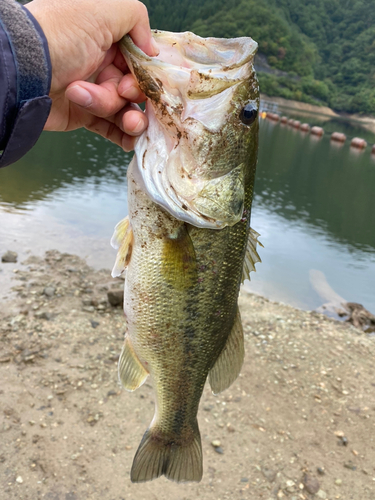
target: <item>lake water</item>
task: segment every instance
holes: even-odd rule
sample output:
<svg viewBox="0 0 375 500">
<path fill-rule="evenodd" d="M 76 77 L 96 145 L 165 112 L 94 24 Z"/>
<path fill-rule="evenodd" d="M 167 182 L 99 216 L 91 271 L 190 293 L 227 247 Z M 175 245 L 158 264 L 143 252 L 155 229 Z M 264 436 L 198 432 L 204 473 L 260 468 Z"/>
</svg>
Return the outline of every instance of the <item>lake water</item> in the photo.
<svg viewBox="0 0 375 500">
<path fill-rule="evenodd" d="M 261 250 L 262 263 L 246 287 L 271 299 L 285 302 L 304 309 L 315 309 L 324 302 L 312 285 L 309 276 L 312 269 L 322 271 L 333 290 L 348 301 L 360 302 L 370 311 L 375 312 L 375 160 L 368 148 L 363 152 L 353 152 L 347 143 L 341 147 L 331 145 L 328 134 L 319 140 L 288 127 L 266 120 L 260 120 L 260 148 L 251 226 L 258 231 L 265 248 Z M 0 170 L 0 255 L 7 249 L 18 251 L 21 262 L 29 254 L 43 255 L 46 250 L 53 248 L 85 257 L 90 265 L 99 268 L 112 266 L 115 256 L 109 242 L 115 224 L 127 214 L 126 183 L 126 171 L 131 155 L 86 131 L 65 134 L 44 133 L 35 148 L 15 165 Z M 334 130 L 344 131 L 350 137 L 361 135 L 372 145 L 375 141 L 374 135 L 345 122 L 330 121 L 317 117 L 310 117 L 305 120 L 315 125 L 323 122 L 328 133 Z M 7 293 L 13 268 L 20 265 L 0 264 L 0 282 L 3 295 Z M 289 116 L 299 118 L 292 111 Z"/>
</svg>

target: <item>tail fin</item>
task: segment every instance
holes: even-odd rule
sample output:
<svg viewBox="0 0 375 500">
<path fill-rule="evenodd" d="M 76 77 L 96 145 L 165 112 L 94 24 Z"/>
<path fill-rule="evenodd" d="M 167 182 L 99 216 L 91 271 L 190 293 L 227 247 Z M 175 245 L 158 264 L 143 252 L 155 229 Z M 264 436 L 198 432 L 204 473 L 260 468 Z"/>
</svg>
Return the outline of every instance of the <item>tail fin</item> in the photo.
<svg viewBox="0 0 375 500">
<path fill-rule="evenodd" d="M 194 481 L 199 482 L 202 477 L 202 457 L 201 440 L 197 420 L 191 430 L 191 439 L 178 443 L 174 440 L 169 438 L 153 425 L 145 433 L 134 458 L 131 473 L 131 481 L 135 483 L 148 481 L 164 475 L 169 479 L 178 482 Z"/>
</svg>

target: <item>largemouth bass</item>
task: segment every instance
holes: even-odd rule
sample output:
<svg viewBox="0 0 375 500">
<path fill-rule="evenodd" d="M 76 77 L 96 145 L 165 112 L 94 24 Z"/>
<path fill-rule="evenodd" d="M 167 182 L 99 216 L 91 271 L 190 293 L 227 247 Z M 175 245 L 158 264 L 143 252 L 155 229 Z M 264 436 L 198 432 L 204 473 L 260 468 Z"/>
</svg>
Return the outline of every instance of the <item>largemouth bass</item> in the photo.
<svg viewBox="0 0 375 500">
<path fill-rule="evenodd" d="M 163 475 L 174 481 L 200 481 L 202 477 L 202 450 L 197 418 L 198 406 L 207 377 L 215 395 L 229 387 L 239 374 L 244 359 L 244 339 L 237 302 L 241 282 L 260 260 L 256 250 L 258 234 L 250 228 L 250 216 L 258 143 L 258 85 L 252 64 L 257 45 L 251 38 L 225 39 L 201 38 L 191 33 L 174 33 L 155 31 L 153 35 L 161 52 L 155 59 L 147 56 L 126 37 L 121 41 L 121 49 L 130 68 L 147 97 L 146 110 L 150 124 L 136 144 L 134 157 L 128 169 L 128 202 L 129 216 L 116 226 L 111 245 L 119 249 L 112 275 L 117 276 L 126 270 L 124 309 L 128 327 L 119 363 L 119 377 L 126 390 L 135 391 L 150 374 L 156 393 L 155 415 L 136 452 L 131 472 L 132 482 L 147 481 Z"/>
</svg>

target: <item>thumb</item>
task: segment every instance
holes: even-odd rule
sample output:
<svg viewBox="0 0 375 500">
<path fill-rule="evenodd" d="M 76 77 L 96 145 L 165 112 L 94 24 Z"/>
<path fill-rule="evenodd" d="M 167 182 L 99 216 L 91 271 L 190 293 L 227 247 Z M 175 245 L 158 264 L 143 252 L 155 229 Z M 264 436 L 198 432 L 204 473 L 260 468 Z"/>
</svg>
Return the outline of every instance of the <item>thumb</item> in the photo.
<svg viewBox="0 0 375 500">
<path fill-rule="evenodd" d="M 118 42 L 124 35 L 129 33 L 136 45 L 144 52 L 150 56 L 158 55 L 159 51 L 152 37 L 147 9 L 145 5 L 137 0 L 119 0 L 115 2 L 117 8 L 113 10 L 109 18 L 110 25 L 108 27 L 112 32 L 113 38 L 114 36 L 113 42 Z"/>
</svg>

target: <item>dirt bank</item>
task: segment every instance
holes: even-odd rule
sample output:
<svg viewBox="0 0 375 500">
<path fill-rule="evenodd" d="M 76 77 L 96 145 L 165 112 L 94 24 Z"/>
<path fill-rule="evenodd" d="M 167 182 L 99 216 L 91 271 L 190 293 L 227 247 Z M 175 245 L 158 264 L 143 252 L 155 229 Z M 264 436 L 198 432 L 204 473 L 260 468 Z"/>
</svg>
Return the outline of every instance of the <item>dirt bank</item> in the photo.
<svg viewBox="0 0 375 500">
<path fill-rule="evenodd" d="M 108 271 L 94 271 L 77 257 L 52 251 L 44 259 L 30 258 L 26 268 L 16 264 L 4 264 L 20 270 L 14 274 L 17 297 L 3 305 L 0 315 L 0 499 L 51 500 L 194 499 L 221 500 L 321 499 L 368 500 L 375 498 L 375 340 L 348 324 L 336 322 L 316 313 L 305 312 L 246 293 L 241 294 L 240 303 L 246 339 L 246 360 L 240 377 L 233 386 L 218 397 L 214 397 L 207 386 L 201 402 L 199 416 L 204 458 L 204 477 L 200 484 L 174 484 L 162 478 L 150 483 L 135 485 L 130 482 L 129 473 L 133 457 L 143 433 L 152 419 L 154 407 L 152 388 L 148 383 L 134 393 L 127 393 L 118 386 L 116 364 L 126 327 L 121 308 L 112 307 L 107 300 L 107 292 L 121 290 L 123 280 L 112 280 Z M 220 447 L 215 449 L 212 445 L 213 440 L 220 440 Z"/>
</svg>

